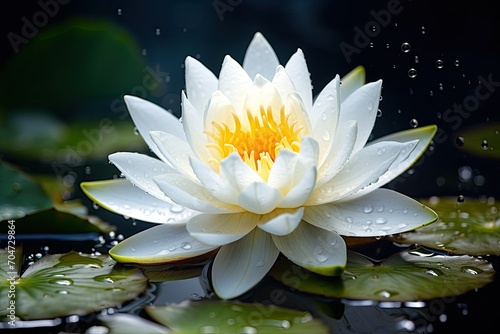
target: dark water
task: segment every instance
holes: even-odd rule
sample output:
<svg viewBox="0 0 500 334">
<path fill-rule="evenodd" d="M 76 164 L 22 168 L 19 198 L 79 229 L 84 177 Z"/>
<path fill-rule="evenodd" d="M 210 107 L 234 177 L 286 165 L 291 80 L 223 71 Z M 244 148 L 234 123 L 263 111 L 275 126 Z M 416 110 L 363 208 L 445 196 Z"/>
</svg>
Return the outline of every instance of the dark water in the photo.
<svg viewBox="0 0 500 334">
<path fill-rule="evenodd" d="M 463 147 L 472 139 L 462 134 L 473 126 L 485 127 L 499 122 L 500 42 L 499 12 L 486 1 L 476 1 L 466 4 L 425 1 L 250 1 L 98 1 L 47 1 L 52 7 L 43 7 L 38 1 L 19 1 L 2 10 L 0 16 L 2 38 L 0 44 L 0 111 L 8 116 L 24 110 L 35 110 L 55 116 L 70 126 L 81 121 L 109 119 L 118 124 L 131 122 L 119 102 L 123 94 L 138 94 L 180 115 L 180 93 L 184 84 L 183 60 L 188 54 L 198 58 L 217 74 L 224 55 L 230 54 L 241 63 L 247 45 L 256 31 L 261 31 L 273 46 L 283 64 L 298 46 L 304 51 L 316 93 L 338 73 L 343 75 L 358 65 L 366 66 L 367 81 L 384 79 L 379 115 L 373 133 L 373 138 L 417 126 L 437 124 L 440 129 L 429 152 L 418 162 L 416 167 L 387 186 L 413 197 L 440 196 L 499 196 L 498 177 L 500 170 L 498 155 L 475 155 Z M 283 289 L 287 296 L 285 306 L 308 310 L 327 321 L 335 333 L 390 333 L 394 332 L 441 333 L 476 331 L 485 332 L 496 325 L 495 316 L 500 295 L 498 279 L 484 288 L 455 297 L 414 304 L 336 301 L 292 292 L 269 277 L 258 288 L 243 296 L 241 300 L 268 302 L 273 289 Z M 71 52 L 62 45 L 53 51 L 67 61 L 47 64 L 36 63 L 39 55 L 29 49 L 43 33 L 72 19 L 82 19 L 84 26 L 95 27 L 97 22 L 104 22 L 124 32 L 124 38 L 141 65 L 135 69 L 136 76 L 126 77 L 128 67 L 117 63 L 114 80 L 106 81 L 101 72 L 91 71 L 103 65 L 104 57 L 91 58 L 94 65 L 85 69 L 86 78 L 76 77 L 81 60 L 64 56 Z M 0 152 L 3 158 L 21 165 L 30 172 L 42 172 L 62 177 L 71 174 L 75 185 L 83 181 L 112 178 L 118 172 L 103 159 L 95 160 L 83 158 L 77 163 L 68 163 L 63 170 L 56 171 L 50 161 L 40 161 L 8 152 Z M 141 305 L 149 303 L 159 304 L 209 296 L 198 278 L 182 283 L 153 283 L 143 299 L 124 305 L 126 311 L 142 314 Z M 42 240 L 26 237 L 23 242 L 27 254 L 66 252 L 70 250 L 105 253 L 113 238 L 104 236 L 104 245 L 93 235 L 76 242 L 47 236 Z M 152 225 L 123 219 L 101 209 L 95 210 L 89 200 L 76 188 L 72 198 L 81 198 L 91 212 L 119 227 L 116 233 L 125 237 Z M 94 315 L 79 318 L 61 319 L 61 325 L 38 328 L 31 332 L 80 332 L 96 322 Z M 499 150 L 491 144 L 499 141 L 485 132 L 484 139 L 489 150 Z M 478 88 L 480 82 L 489 84 L 488 94 Z M 24 69 L 15 75 L 8 69 L 16 66 Z M 498 271 L 498 258 L 488 258 Z M 102 90 L 94 92 L 91 88 L 101 82 Z M 157 75 L 162 78 L 153 89 L 152 85 Z M 392 250 L 392 244 L 381 242 L 384 248 Z M 104 45 L 95 42 L 94 47 L 104 49 Z M 26 22 L 36 24 L 31 31 Z M 472 175 L 464 178 L 464 171 Z"/>
</svg>

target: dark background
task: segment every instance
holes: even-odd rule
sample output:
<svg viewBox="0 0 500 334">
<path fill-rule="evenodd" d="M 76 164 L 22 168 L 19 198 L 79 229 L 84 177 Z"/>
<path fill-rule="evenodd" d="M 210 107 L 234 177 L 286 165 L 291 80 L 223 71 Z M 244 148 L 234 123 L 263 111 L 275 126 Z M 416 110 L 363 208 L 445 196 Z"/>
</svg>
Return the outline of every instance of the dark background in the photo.
<svg viewBox="0 0 500 334">
<path fill-rule="evenodd" d="M 69 126 L 75 122 L 107 118 L 115 122 L 132 122 L 123 111 L 122 95 L 146 92 L 146 98 L 180 116 L 180 93 L 184 85 L 183 59 L 188 55 L 198 58 L 217 75 L 226 53 L 242 63 L 245 50 L 256 31 L 262 32 L 274 48 L 283 65 L 299 46 L 304 51 L 316 94 L 338 73 L 342 76 L 358 65 L 366 67 L 367 81 L 384 80 L 379 113 L 372 138 L 411 128 L 415 119 L 419 126 L 437 124 L 440 129 L 431 148 L 416 166 L 388 186 L 411 196 L 422 197 L 435 195 L 498 196 L 499 150 L 498 143 L 500 92 L 500 56 L 500 11 L 489 1 L 448 2 L 444 1 L 267 1 L 263 0 L 177 1 L 85 1 L 71 0 L 61 4 L 55 1 L 41 1 L 52 6 L 54 13 L 30 38 L 23 36 L 23 26 L 44 9 L 38 1 L 9 1 L 0 12 L 0 125 L 7 126 L 9 117 L 26 109 L 42 111 L 59 119 Z M 464 318 L 458 309 L 450 311 L 448 322 L 434 324 L 444 332 L 453 324 L 459 324 L 462 329 L 484 328 L 485 323 L 492 322 L 490 309 L 496 308 L 498 289 L 480 295 L 485 299 Z M 88 160 L 71 166 L 76 184 L 82 181 L 110 178 L 118 172 L 103 159 L 102 163 Z M 51 172 L 50 161 L 41 162 L 41 168 L 28 158 L 0 151 L 2 158 L 23 165 L 25 169 Z M 67 29 L 68 25 L 93 31 L 88 37 L 44 42 L 51 36 Z M 146 68 L 155 69 L 162 80 L 157 89 L 143 91 Z M 127 55 L 109 49 L 108 39 L 99 39 L 109 31 L 112 37 L 126 45 Z M 454 107 L 472 101 L 479 102 L 461 115 L 453 111 Z M 374 19 L 389 9 L 397 8 L 382 25 Z M 489 97 L 478 100 L 476 88 L 486 94 L 484 79 L 490 82 Z M 480 141 L 463 134 L 474 126 L 482 135 Z M 23 37 L 23 41 L 13 47 L 12 34 Z M 97 165 L 91 174 L 84 171 L 91 162 Z M 487 150 L 479 149 L 483 139 L 489 143 Z M 403 42 L 411 46 L 407 53 L 401 49 Z M 464 169 L 470 172 L 470 177 L 459 176 Z M 410 78 L 409 69 L 416 69 L 416 77 Z M 348 46 L 356 51 L 346 56 Z M 76 187 L 76 196 L 86 200 Z"/>
</svg>

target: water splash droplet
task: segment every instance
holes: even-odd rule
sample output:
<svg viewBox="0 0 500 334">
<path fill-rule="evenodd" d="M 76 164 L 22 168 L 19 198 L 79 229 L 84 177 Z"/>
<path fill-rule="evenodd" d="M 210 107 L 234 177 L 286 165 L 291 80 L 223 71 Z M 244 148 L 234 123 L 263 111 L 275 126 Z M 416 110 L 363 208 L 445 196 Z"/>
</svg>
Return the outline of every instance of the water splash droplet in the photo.
<svg viewBox="0 0 500 334">
<path fill-rule="evenodd" d="M 408 76 L 411 78 L 415 78 L 417 75 L 417 70 L 414 68 L 410 68 L 408 71 Z"/>
<path fill-rule="evenodd" d="M 413 129 L 414 128 L 418 127 L 418 120 L 414 119 L 411 119 L 410 121 L 410 125 Z"/>
<path fill-rule="evenodd" d="M 411 47 L 409 43 L 405 42 L 403 44 L 402 42 L 401 49 L 402 51 L 406 53 L 408 53 L 411 49 Z"/>
<path fill-rule="evenodd" d="M 444 64 L 444 62 L 442 60 L 438 59 L 437 61 L 436 59 L 435 66 L 439 69 L 443 68 Z"/>
</svg>

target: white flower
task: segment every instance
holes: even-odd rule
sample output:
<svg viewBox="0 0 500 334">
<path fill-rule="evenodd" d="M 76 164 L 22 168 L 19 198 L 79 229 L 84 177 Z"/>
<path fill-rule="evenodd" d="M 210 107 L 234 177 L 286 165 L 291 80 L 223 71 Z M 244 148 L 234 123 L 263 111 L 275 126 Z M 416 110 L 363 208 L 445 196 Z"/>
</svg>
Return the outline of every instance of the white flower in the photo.
<svg viewBox="0 0 500 334">
<path fill-rule="evenodd" d="M 257 33 L 248 47 L 242 67 L 229 56 L 225 58 L 218 78 L 198 61 L 190 57 L 186 58 L 186 92 L 182 94 L 182 122 L 163 109 L 138 97 L 126 96 L 125 100 L 136 127 L 158 159 L 141 154 L 120 152 L 110 155 L 110 161 L 129 179 L 83 183 L 82 187 L 89 197 L 110 210 L 120 214 L 155 223 L 168 223 L 144 231 L 115 246 L 109 253 L 117 260 L 123 262 L 157 263 L 193 257 L 219 249 L 212 266 L 212 281 L 216 294 L 222 298 L 233 298 L 249 290 L 267 274 L 280 252 L 295 263 L 316 273 L 332 276 L 342 273 L 346 263 L 346 246 L 342 236 L 381 236 L 411 230 L 434 221 L 437 217 L 434 212 L 415 201 L 394 191 L 379 188 L 407 169 L 426 149 L 437 128 L 433 126 L 399 132 L 366 144 L 376 118 L 382 80 L 365 84 L 364 68 L 359 67 L 340 80 L 338 75 L 313 99 L 309 73 L 302 51 L 298 49 L 283 68 L 272 48 L 261 34 Z"/>
</svg>

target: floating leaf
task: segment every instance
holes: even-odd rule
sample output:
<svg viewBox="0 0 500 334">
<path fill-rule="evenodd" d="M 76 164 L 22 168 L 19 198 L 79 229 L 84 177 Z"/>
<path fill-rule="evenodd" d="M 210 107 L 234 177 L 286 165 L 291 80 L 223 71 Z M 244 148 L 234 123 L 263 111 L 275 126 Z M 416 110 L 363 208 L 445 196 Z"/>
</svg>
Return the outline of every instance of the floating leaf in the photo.
<svg viewBox="0 0 500 334">
<path fill-rule="evenodd" d="M 138 267 L 142 269 L 144 275 L 152 282 L 161 282 L 181 280 L 198 277 L 202 274 L 203 268 L 205 266 L 196 265 L 190 266 L 174 267 L 171 265 L 164 265 L 156 266 L 146 266 Z"/>
<path fill-rule="evenodd" d="M 430 253 L 415 249 L 394 254 L 378 264 L 355 252 L 349 252 L 346 270 L 341 278 L 329 278 L 311 273 L 281 258 L 272 270 L 271 275 L 285 284 L 300 291 L 337 298 L 385 301 L 406 301 L 425 300 L 463 294 L 470 290 L 482 287 L 492 281 L 495 271 L 489 262 L 469 256 L 449 256 Z"/>
<path fill-rule="evenodd" d="M 500 137 L 497 132 L 500 128 L 500 123 L 488 122 L 489 123 L 484 123 L 462 130 L 457 134 L 464 140 L 459 140 L 462 142 L 461 147 L 464 150 L 474 155 L 487 158 L 500 159 Z"/>
<path fill-rule="evenodd" d="M 330 333 L 327 328 L 320 320 L 312 318 L 311 313 L 288 309 L 272 305 L 265 305 L 256 303 L 250 304 L 246 303 L 202 300 L 203 301 L 187 301 L 166 306 L 146 307 L 147 311 L 151 317 L 160 323 L 172 329 L 177 333 L 285 333 Z"/>
<path fill-rule="evenodd" d="M 10 267 L 8 273 L 0 269 L 0 304 L 2 308 L 0 312 L 0 318 L 7 315 L 5 306 L 9 301 L 8 293 L 12 279 L 15 287 L 15 296 L 11 299 L 15 300 L 16 310 L 16 316 L 24 320 L 50 318 L 67 315 L 82 315 L 108 307 L 113 307 L 136 297 L 146 288 L 147 279 L 139 269 L 127 269 L 115 267 L 116 262 L 106 255 L 93 256 L 74 252 L 64 254 L 46 255 L 32 265 L 20 276 L 19 270 L 13 275 Z M 0 250 L 0 263 L 7 263 L 9 254 L 7 250 Z M 20 263 L 22 257 L 18 256 L 15 260 Z"/>
<path fill-rule="evenodd" d="M 27 175 L 3 163 L 0 163 L 0 221 L 19 218 L 41 209 L 46 209 L 52 206 L 52 202 L 45 194 L 41 187 L 30 179 Z"/>
<path fill-rule="evenodd" d="M 456 254 L 481 255 L 500 255 L 500 214 L 493 200 L 491 201 L 473 198 L 465 198 L 458 203 L 456 197 L 434 197 L 429 200 L 421 200 L 422 203 L 430 207 L 437 212 L 439 216 L 439 220 L 431 225 L 423 227 L 411 232 L 402 233 L 392 239 L 401 243 L 416 243 L 430 248 L 442 250 Z"/>
<path fill-rule="evenodd" d="M 19 52 L 9 61 L 1 71 L 0 94 L 1 106 L 8 108 L 14 108 L 34 106 L 48 108 L 64 105 L 72 105 L 95 98 L 118 95 L 142 84 L 143 80 L 152 80 L 151 75 L 145 79 L 147 72 L 143 72 L 144 62 L 140 53 L 140 48 L 129 32 L 111 21 L 78 19 L 70 19 L 52 25 L 46 29 L 42 29 L 39 34 L 28 43 L 18 45 Z M 153 86 L 154 80 L 149 84 Z"/>
</svg>

